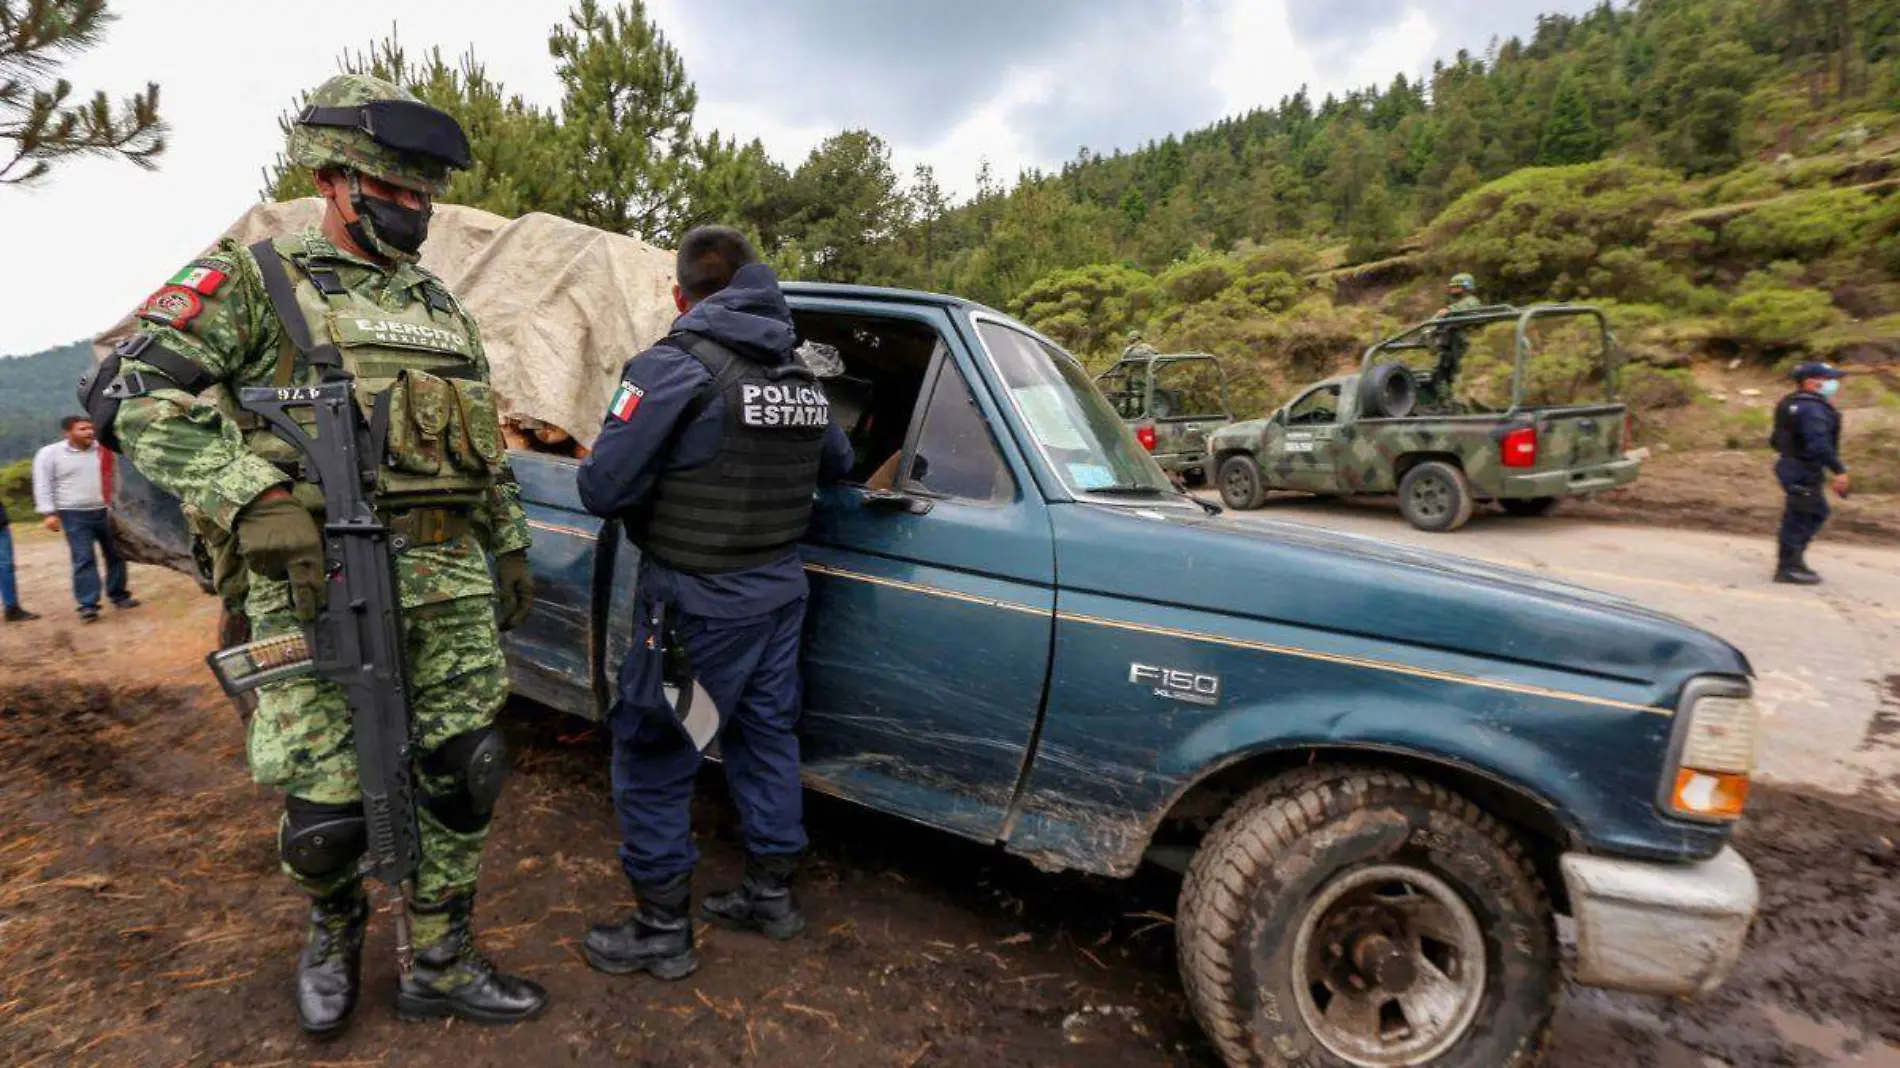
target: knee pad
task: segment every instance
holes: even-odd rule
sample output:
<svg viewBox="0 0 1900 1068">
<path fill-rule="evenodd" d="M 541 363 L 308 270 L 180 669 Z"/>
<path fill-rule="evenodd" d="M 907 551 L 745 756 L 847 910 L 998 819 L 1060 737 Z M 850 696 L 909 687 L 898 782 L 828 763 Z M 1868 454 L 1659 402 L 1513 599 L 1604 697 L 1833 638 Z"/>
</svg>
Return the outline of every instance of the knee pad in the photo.
<svg viewBox="0 0 1900 1068">
<path fill-rule="evenodd" d="M 286 820 L 280 832 L 280 857 L 294 871 L 310 879 L 324 880 L 342 873 L 354 865 L 366 849 L 366 824 L 361 803 L 329 804 L 314 802 L 292 796 L 286 799 Z"/>
<path fill-rule="evenodd" d="M 422 804 L 443 824 L 457 833 L 471 833 L 485 828 L 489 823 L 507 771 L 508 761 L 504 738 L 491 727 L 483 727 L 454 736 L 420 760 L 421 769 L 428 777 L 450 780 L 449 789 L 439 793 L 424 792 Z"/>
</svg>

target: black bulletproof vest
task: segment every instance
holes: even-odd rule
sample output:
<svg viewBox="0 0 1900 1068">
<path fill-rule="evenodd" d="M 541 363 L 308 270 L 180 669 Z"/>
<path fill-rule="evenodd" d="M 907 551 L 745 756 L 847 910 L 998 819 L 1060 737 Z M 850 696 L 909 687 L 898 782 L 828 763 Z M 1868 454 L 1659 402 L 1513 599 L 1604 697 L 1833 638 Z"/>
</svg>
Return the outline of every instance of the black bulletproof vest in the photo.
<svg viewBox="0 0 1900 1068">
<path fill-rule="evenodd" d="M 674 438 L 701 415 L 716 396 L 725 399 L 725 418 L 717 451 L 708 461 L 693 468 L 663 472 L 647 505 L 632 526 L 634 542 L 660 562 L 689 574 L 734 572 L 777 562 L 792 552 L 808 526 L 830 407 L 822 389 L 808 370 L 796 364 L 765 367 L 703 336 L 682 332 L 671 339 L 703 364 L 713 377 L 682 415 Z"/>
<path fill-rule="evenodd" d="M 1821 404 L 1830 415 L 1830 436 L 1837 453 L 1839 448 L 1840 420 L 1839 415 L 1827 399 L 1805 391 L 1796 390 L 1779 401 L 1775 409 L 1770 445 L 1780 455 L 1794 459 L 1798 462 L 1811 465 L 1818 462 L 1818 458 L 1804 455 L 1800 452 L 1801 441 L 1795 425 L 1797 401 Z"/>
</svg>

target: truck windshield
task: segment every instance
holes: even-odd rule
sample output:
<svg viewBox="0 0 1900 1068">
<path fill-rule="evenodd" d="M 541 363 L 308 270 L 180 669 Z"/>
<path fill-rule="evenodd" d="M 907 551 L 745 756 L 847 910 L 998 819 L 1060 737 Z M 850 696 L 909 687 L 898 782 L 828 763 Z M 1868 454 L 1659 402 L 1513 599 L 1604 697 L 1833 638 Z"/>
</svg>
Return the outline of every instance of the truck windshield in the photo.
<svg viewBox="0 0 1900 1068">
<path fill-rule="evenodd" d="M 1177 495 L 1172 483 L 1143 448 L 1077 362 L 1059 350 L 1022 331 L 996 322 L 978 319 L 977 330 L 998 371 L 1012 405 L 1059 479 L 1077 496 L 1098 499 L 1118 499 Z"/>
</svg>

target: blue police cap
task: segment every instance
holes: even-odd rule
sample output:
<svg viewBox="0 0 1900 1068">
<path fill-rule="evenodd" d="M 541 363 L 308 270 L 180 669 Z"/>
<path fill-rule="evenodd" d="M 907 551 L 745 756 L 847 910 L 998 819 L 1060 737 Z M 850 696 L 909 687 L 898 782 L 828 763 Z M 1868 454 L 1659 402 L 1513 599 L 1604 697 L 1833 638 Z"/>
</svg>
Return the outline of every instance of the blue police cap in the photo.
<svg viewBox="0 0 1900 1068">
<path fill-rule="evenodd" d="M 1797 381 L 1812 379 L 1837 379 L 1845 377 L 1845 372 L 1825 362 L 1804 362 L 1794 367 L 1790 374 L 1790 378 Z"/>
</svg>

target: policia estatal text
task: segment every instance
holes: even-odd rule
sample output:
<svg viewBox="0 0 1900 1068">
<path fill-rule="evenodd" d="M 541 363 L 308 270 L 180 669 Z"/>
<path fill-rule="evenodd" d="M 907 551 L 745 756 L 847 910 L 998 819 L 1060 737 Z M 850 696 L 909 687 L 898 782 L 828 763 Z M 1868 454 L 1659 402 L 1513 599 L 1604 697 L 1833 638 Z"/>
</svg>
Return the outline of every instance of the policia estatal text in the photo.
<svg viewBox="0 0 1900 1068">
<path fill-rule="evenodd" d="M 847 474 L 853 457 L 816 378 L 796 362 L 793 318 L 773 274 L 736 230 L 706 226 L 685 234 L 677 257 L 676 303 L 682 313 L 669 336 L 628 363 L 594 448 L 577 476 L 581 500 L 594 515 L 620 518 L 641 553 L 632 646 L 619 672 L 617 698 L 608 716 L 614 742 L 612 784 L 623 837 L 620 856 L 638 903 L 625 921 L 594 926 L 582 944 L 587 961 L 600 971 L 680 978 L 696 969 L 689 905 L 696 852 L 691 839 L 689 805 L 704 746 L 717 736 L 747 855 L 742 886 L 702 901 L 704 918 L 782 938 L 793 937 L 805 923 L 790 890 L 795 865 L 806 847 L 795 723 L 801 710 L 799 647 L 808 587 L 796 545 L 806 530 L 816 486 Z M 674 679 L 685 697 L 670 705 L 664 691 L 669 653 L 683 662 Z"/>
</svg>

